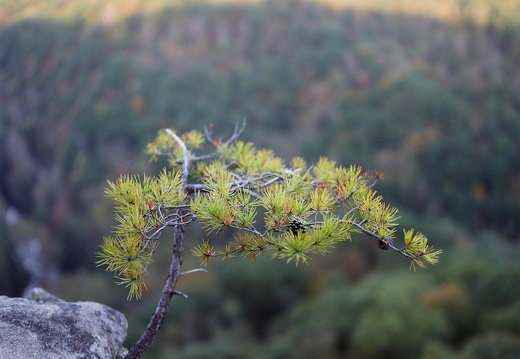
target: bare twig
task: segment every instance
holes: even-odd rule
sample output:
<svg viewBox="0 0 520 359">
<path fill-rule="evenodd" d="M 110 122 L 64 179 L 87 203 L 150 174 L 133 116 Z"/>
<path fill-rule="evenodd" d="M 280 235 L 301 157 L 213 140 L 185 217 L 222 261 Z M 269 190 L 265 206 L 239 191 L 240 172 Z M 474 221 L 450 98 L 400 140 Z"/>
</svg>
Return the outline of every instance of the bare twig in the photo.
<svg viewBox="0 0 520 359">
<path fill-rule="evenodd" d="M 206 192 L 209 190 L 206 184 L 188 184 L 185 186 L 185 190 L 187 194 L 190 194 L 198 192 Z"/>
<path fill-rule="evenodd" d="M 203 268 L 196 268 L 191 270 L 185 271 L 180 273 L 181 276 L 187 275 L 192 273 L 201 272 L 206 272 L 207 274 L 207 270 Z"/>
<path fill-rule="evenodd" d="M 188 295 L 184 293 L 177 290 L 174 290 L 174 294 L 177 295 L 181 296 L 182 297 L 187 299 L 188 297 Z"/>
<path fill-rule="evenodd" d="M 241 125 L 237 122 L 236 121 L 234 131 L 231 137 L 225 142 L 223 143 L 226 145 L 236 141 L 245 128 L 246 124 L 246 118 L 244 118 Z M 214 140 L 208 127 L 206 125 L 204 128 L 204 132 L 207 139 L 209 143 L 215 144 Z"/>
<path fill-rule="evenodd" d="M 181 174 L 183 182 L 183 188 L 185 188 L 186 187 L 189 175 L 189 152 L 185 144 L 172 130 L 168 129 L 164 130 L 178 143 L 182 150 L 183 154 L 183 169 Z"/>
</svg>

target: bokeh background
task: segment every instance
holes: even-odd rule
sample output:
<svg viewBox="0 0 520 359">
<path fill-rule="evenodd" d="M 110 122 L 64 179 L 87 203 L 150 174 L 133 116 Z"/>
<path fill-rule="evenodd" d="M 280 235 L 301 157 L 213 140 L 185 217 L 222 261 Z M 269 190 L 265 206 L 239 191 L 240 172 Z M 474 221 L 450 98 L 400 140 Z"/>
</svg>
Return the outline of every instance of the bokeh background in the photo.
<svg viewBox="0 0 520 359">
<path fill-rule="evenodd" d="M 171 244 L 163 239 L 148 279 L 148 292 L 140 302 L 127 302 L 125 289 L 114 285 L 112 277 L 94 264 L 98 247 L 113 225 L 113 204 L 103 194 L 106 182 L 126 173 L 156 173 L 164 163 L 150 164 L 142 150 L 162 126 L 184 131 L 214 124 L 216 133 L 229 134 L 237 121 L 248 118 L 243 139 L 274 150 L 286 160 L 300 154 L 311 163 L 324 154 L 344 165 L 357 164 L 386 174 L 376 187 L 386 200 L 400 208 L 401 224 L 424 232 L 435 246 L 445 251 L 438 266 L 409 273 L 406 258 L 379 250 L 374 242 L 361 237 L 339 246 L 326 256 L 314 256 L 309 265 L 296 267 L 283 261 L 259 258 L 254 263 L 246 259 L 210 263 L 206 274 L 198 273 L 182 278 L 179 287 L 190 299 L 175 298 L 165 325 L 147 358 L 400 358 L 506 359 L 520 357 L 520 8 L 519 0 L 356 0 L 287 1 L 45 0 L 3 0 L 0 4 L 0 294 L 14 296 L 33 286 L 41 286 L 67 300 L 100 301 L 124 312 L 130 322 L 128 346 L 138 338 L 154 309 L 168 266 Z M 188 251 L 204 235 L 194 223 L 188 230 L 185 269 L 199 266 Z"/>
</svg>

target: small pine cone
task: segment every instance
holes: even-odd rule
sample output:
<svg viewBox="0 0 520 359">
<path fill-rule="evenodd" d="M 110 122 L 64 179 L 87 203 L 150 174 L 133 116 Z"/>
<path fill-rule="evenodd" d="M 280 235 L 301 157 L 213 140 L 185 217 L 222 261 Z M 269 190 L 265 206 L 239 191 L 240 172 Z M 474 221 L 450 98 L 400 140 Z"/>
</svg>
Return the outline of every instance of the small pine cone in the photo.
<svg viewBox="0 0 520 359">
<path fill-rule="evenodd" d="M 388 250 L 389 248 L 389 243 L 386 241 L 382 239 L 378 239 L 377 242 L 379 248 L 383 250 Z"/>
<path fill-rule="evenodd" d="M 302 231 L 304 234 L 306 229 L 304 224 L 300 221 L 297 219 L 292 219 L 288 224 L 288 230 L 295 234 L 299 231 Z"/>
</svg>

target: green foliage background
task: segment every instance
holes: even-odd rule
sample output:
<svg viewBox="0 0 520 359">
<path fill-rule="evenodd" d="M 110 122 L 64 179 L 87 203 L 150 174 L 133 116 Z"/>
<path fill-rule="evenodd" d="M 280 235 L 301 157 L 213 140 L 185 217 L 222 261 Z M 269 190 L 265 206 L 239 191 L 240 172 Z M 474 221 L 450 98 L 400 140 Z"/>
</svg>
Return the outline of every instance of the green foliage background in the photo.
<svg viewBox="0 0 520 359">
<path fill-rule="evenodd" d="M 70 300 L 99 300 L 124 311 L 131 321 L 130 342 L 140 333 L 156 300 L 163 278 L 147 278 L 150 292 L 140 303 L 123 303 L 126 293 L 111 284 L 112 279 L 94 268 L 96 250 L 113 224 L 112 203 L 102 196 L 107 181 L 125 173 L 157 173 L 158 167 L 147 163 L 142 150 L 161 126 L 186 131 L 212 123 L 224 136 L 235 122 L 247 117 L 248 123 L 244 137 L 287 158 L 303 154 L 310 164 L 323 154 L 345 165 L 356 163 L 386 174 L 376 189 L 401 210 L 401 224 L 424 232 L 445 253 L 437 268 L 412 274 L 394 270 L 408 265 L 396 256 L 384 256 L 368 241 L 338 246 L 336 254 L 312 260 L 310 266 L 294 268 L 279 261 L 212 263 L 208 273 L 183 278 L 181 290 L 191 295 L 189 300 L 175 299 L 170 317 L 150 358 L 258 357 L 447 358 L 514 358 L 520 353 L 518 241 L 520 237 L 520 27 L 518 1 L 451 0 L 435 6 L 415 1 L 338 1 L 198 2 L 140 1 L 49 1 L 3 1 L 0 9 L 0 293 L 19 295 L 28 283 L 41 285 Z M 169 258 L 166 247 L 153 264 L 158 273 Z M 202 235 L 193 225 L 188 234 L 198 239 Z M 185 266 L 196 266 L 196 260 L 187 258 Z"/>
</svg>

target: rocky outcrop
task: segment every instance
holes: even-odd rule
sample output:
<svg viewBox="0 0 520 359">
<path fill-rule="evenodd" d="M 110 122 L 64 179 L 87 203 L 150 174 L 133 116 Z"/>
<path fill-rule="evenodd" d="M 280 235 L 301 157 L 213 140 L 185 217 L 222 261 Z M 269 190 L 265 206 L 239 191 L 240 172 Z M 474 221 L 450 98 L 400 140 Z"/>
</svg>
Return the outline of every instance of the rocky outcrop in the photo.
<svg viewBox="0 0 520 359">
<path fill-rule="evenodd" d="M 127 351 L 121 346 L 126 336 L 127 322 L 123 314 L 105 305 L 93 302 L 67 302 L 49 294 L 42 289 L 37 288 L 29 292 L 26 298 L 12 298 L 0 295 L 0 358 L 41 359 L 92 359 L 103 358 L 109 359 L 122 358 Z"/>
</svg>

